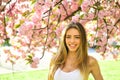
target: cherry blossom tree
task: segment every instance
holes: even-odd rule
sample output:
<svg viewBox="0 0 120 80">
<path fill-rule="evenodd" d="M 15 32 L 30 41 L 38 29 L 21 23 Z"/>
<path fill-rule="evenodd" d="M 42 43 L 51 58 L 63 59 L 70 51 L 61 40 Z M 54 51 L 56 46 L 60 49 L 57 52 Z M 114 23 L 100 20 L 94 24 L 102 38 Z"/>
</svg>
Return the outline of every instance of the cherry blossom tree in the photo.
<svg viewBox="0 0 120 80">
<path fill-rule="evenodd" d="M 42 59 L 46 50 L 48 50 L 54 46 L 54 47 L 58 47 L 59 46 L 59 42 L 60 34 L 63 29 L 67 23 L 72 21 L 75 22 L 79 21 L 78 22 L 82 23 L 85 27 L 88 34 L 88 38 L 89 46 L 91 47 L 95 47 L 97 51 L 103 55 L 104 57 L 104 55 L 109 49 L 108 47 L 112 46 L 112 42 L 109 41 L 112 39 L 117 42 L 120 41 L 120 36 L 119 38 L 120 30 L 120 15 L 119 17 L 120 11 L 120 0 L 1 0 L 0 3 L 0 43 L 2 47 L 4 45 L 11 46 L 17 51 L 18 51 L 19 55 L 13 54 L 10 50 L 6 50 L 5 48 L 5 52 L 8 56 L 7 62 L 8 61 L 12 61 L 13 62 L 18 59 L 22 58 L 27 60 L 31 65 L 33 67 L 38 67 L 36 66 L 39 62 L 39 58 L 35 56 L 35 51 L 40 51 L 42 55 L 40 59 Z M 42 51 L 38 48 L 42 48 L 43 53 Z M 116 47 L 119 49 L 119 46 Z"/>
</svg>

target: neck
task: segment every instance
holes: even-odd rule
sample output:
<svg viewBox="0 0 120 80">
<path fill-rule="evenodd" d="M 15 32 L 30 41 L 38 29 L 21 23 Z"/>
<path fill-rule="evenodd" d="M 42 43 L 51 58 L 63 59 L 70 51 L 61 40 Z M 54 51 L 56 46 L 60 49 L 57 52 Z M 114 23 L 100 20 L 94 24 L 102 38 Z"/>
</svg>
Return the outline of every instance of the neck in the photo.
<svg viewBox="0 0 120 80">
<path fill-rule="evenodd" d="M 76 62 L 77 64 L 76 59 L 77 59 L 76 52 L 68 52 L 68 54 L 65 64 L 66 65 L 64 66 L 69 65 L 73 67 L 77 67 L 77 66 Z"/>
<path fill-rule="evenodd" d="M 76 57 L 76 52 L 68 52 L 68 58 L 73 59 L 77 58 Z"/>
</svg>

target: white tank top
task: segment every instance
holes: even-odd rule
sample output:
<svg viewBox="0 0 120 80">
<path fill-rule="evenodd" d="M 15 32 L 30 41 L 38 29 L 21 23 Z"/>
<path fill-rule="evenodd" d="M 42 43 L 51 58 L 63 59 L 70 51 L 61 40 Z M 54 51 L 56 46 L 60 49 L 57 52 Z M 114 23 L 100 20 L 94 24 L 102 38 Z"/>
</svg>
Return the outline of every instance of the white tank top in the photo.
<svg viewBox="0 0 120 80">
<path fill-rule="evenodd" d="M 83 78 L 81 74 L 79 69 L 77 69 L 73 71 L 69 72 L 66 72 L 62 71 L 59 67 L 55 73 L 54 78 L 54 80 L 83 80 Z"/>
</svg>

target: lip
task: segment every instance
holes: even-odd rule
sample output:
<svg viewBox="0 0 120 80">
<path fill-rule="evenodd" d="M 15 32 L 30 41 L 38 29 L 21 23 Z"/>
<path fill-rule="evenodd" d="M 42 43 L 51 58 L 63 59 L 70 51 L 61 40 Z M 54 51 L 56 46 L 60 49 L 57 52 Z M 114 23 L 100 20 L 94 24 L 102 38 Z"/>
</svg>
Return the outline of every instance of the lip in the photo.
<svg viewBox="0 0 120 80">
<path fill-rule="evenodd" d="M 74 44 L 69 44 L 70 49 L 71 48 L 75 48 L 77 46 Z"/>
</svg>

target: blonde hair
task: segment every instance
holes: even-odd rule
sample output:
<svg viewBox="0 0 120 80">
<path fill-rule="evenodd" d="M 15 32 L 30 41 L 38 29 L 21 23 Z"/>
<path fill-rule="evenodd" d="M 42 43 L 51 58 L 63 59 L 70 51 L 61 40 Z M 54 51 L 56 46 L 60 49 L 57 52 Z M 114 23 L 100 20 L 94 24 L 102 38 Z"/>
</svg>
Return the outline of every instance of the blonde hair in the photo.
<svg viewBox="0 0 120 80">
<path fill-rule="evenodd" d="M 66 33 L 69 29 L 74 28 L 78 30 L 81 36 L 80 35 L 81 45 L 79 45 L 79 47 L 77 51 L 77 62 L 76 60 L 79 69 L 80 69 L 83 75 L 84 80 L 86 80 L 85 77 L 87 74 L 87 64 L 88 60 L 87 47 L 88 44 L 87 43 L 86 33 L 84 28 L 80 23 L 76 22 L 77 23 L 72 22 L 66 27 L 65 28 L 62 33 L 62 37 L 61 38 L 59 47 L 58 52 L 51 61 L 50 65 L 50 69 L 49 73 L 48 80 L 54 80 L 54 76 L 55 72 L 58 68 L 59 67 L 62 65 L 64 65 L 67 58 L 68 53 L 68 49 L 65 42 Z"/>
</svg>

